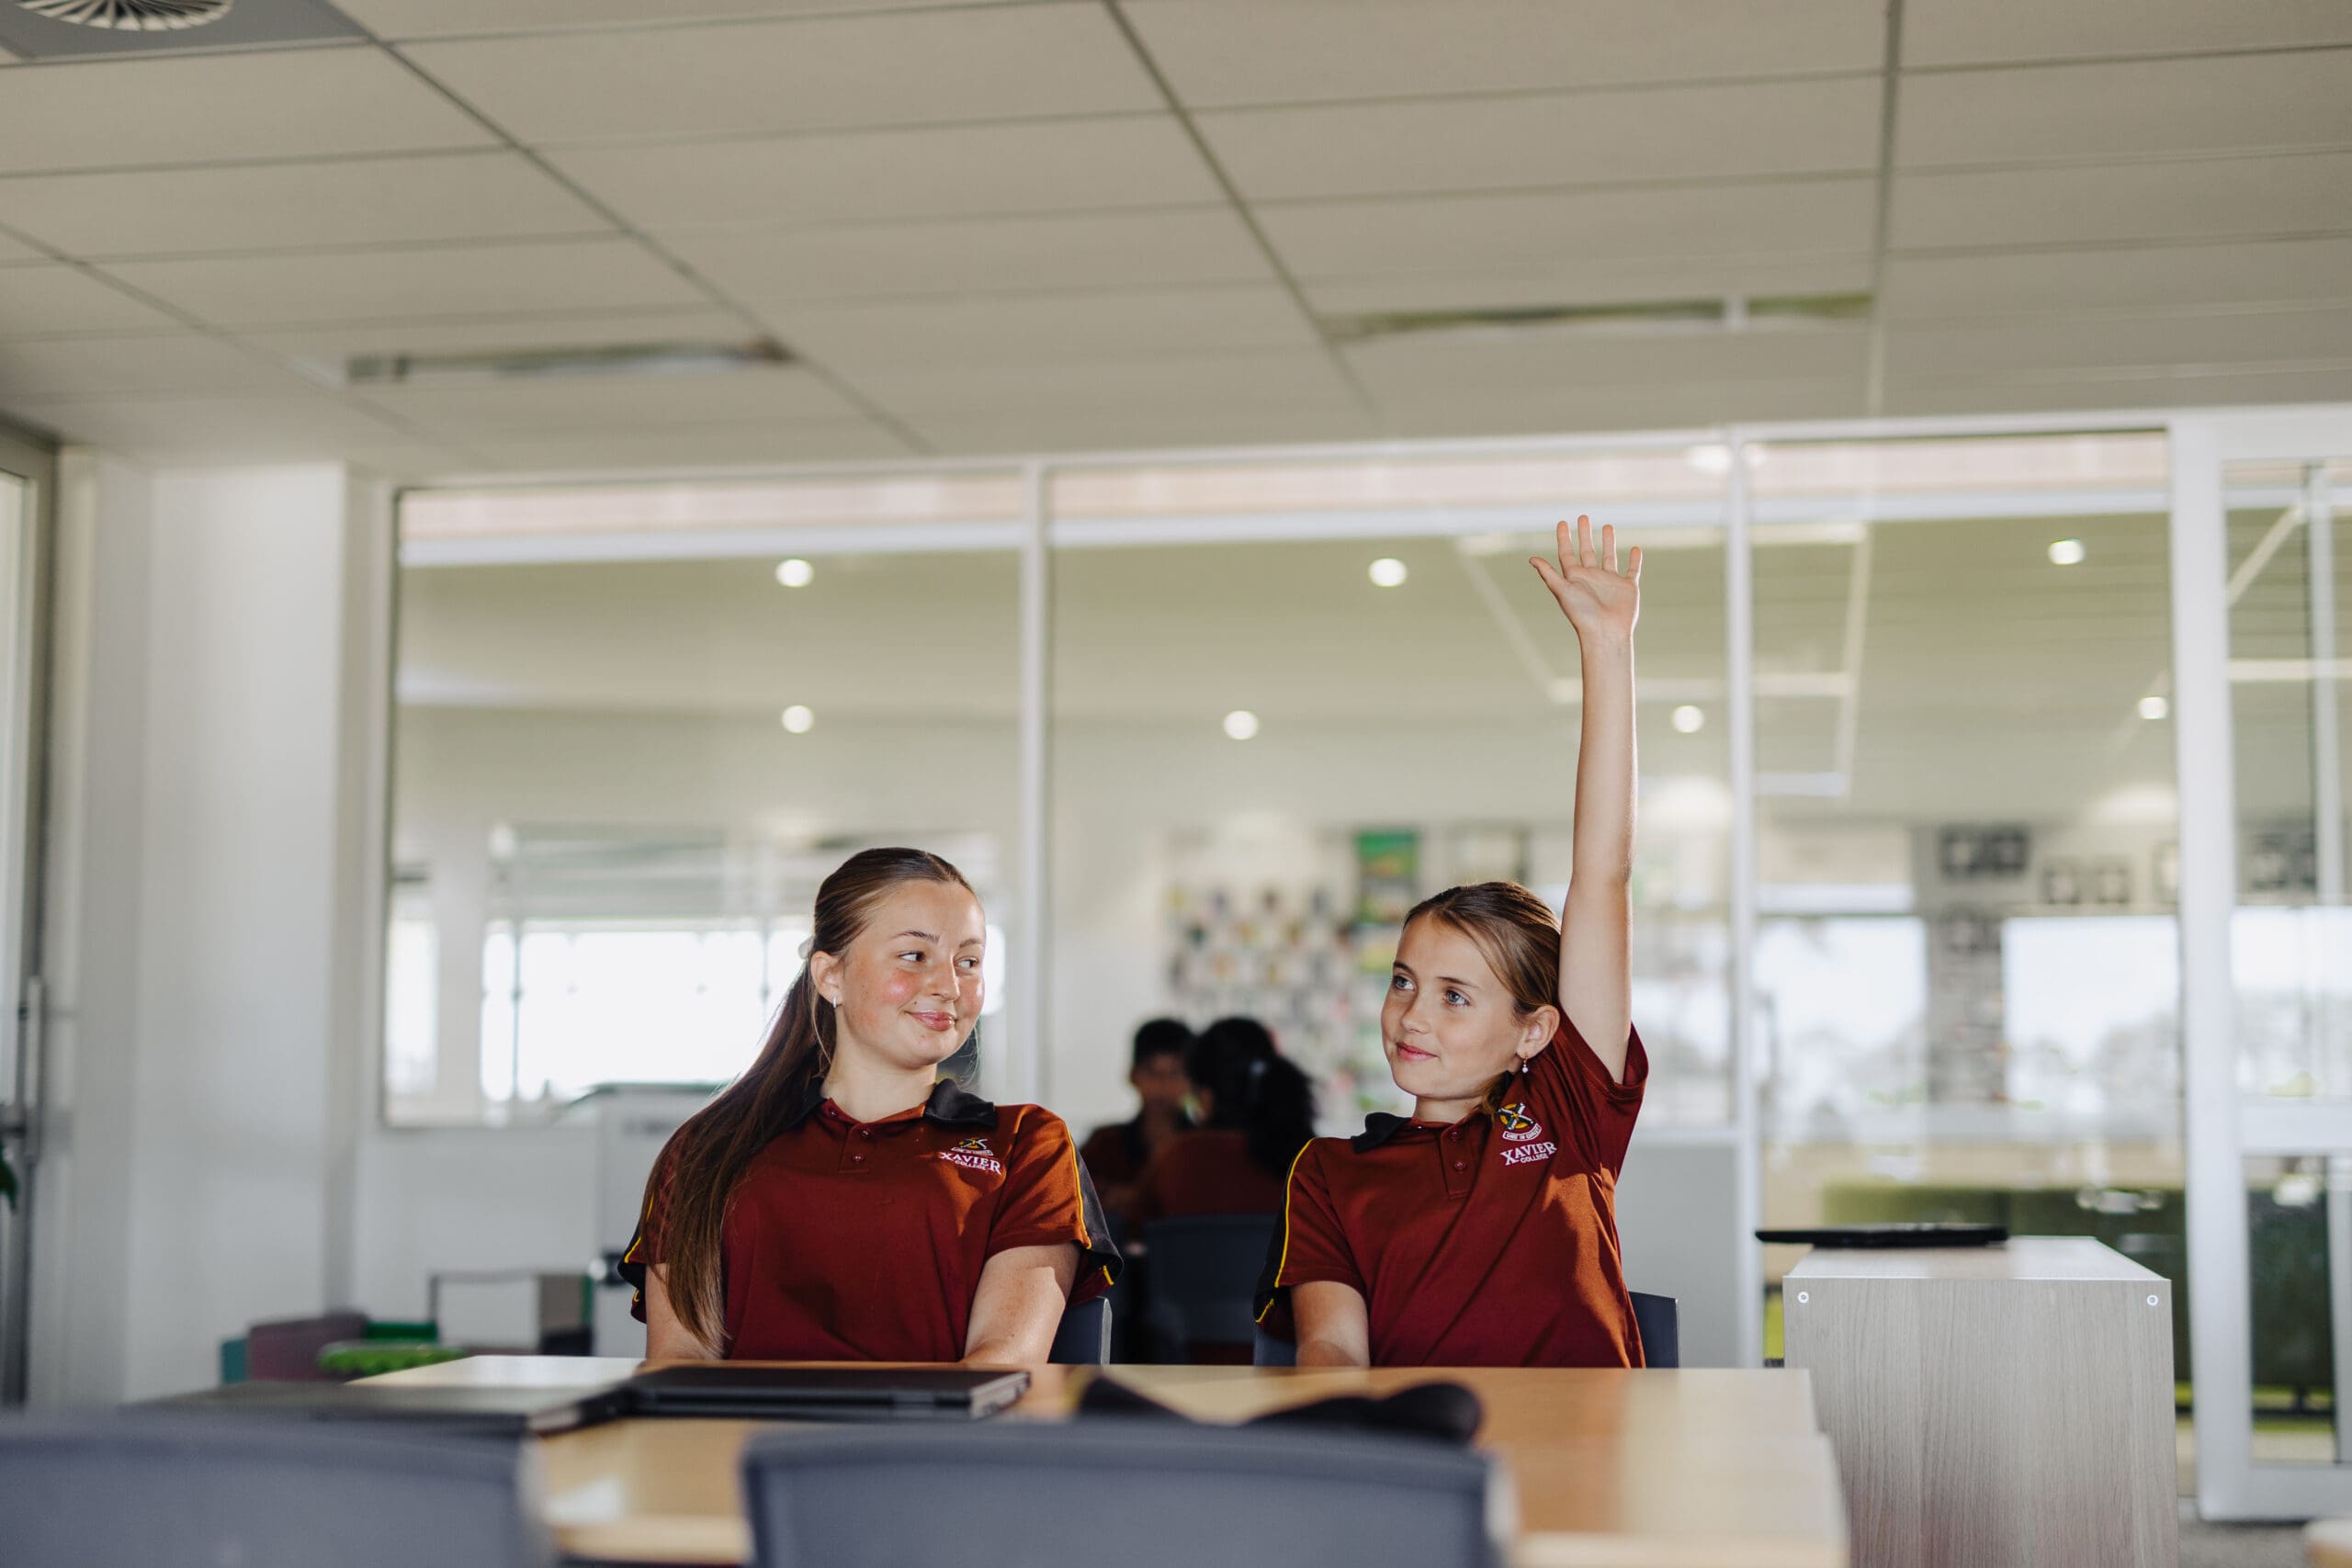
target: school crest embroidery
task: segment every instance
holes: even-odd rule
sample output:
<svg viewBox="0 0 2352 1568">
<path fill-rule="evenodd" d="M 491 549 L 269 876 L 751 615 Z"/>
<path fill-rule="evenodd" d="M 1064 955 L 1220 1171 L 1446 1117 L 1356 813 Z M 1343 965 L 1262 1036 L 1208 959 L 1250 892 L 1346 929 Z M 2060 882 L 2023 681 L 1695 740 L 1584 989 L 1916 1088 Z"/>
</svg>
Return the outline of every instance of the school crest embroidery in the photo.
<svg viewBox="0 0 2352 1568">
<path fill-rule="evenodd" d="M 966 1168 L 1002 1176 L 1005 1168 L 984 1137 L 971 1136 L 936 1156 L 939 1159 Z"/>
<path fill-rule="evenodd" d="M 1523 1102 L 1515 1102 L 1499 1109 L 1495 1115 L 1506 1145 L 1498 1149 L 1500 1160 L 1504 1165 L 1522 1165 L 1549 1159 L 1557 1150 L 1553 1141 L 1530 1142 L 1542 1136 L 1544 1128 L 1532 1115 Z"/>
</svg>

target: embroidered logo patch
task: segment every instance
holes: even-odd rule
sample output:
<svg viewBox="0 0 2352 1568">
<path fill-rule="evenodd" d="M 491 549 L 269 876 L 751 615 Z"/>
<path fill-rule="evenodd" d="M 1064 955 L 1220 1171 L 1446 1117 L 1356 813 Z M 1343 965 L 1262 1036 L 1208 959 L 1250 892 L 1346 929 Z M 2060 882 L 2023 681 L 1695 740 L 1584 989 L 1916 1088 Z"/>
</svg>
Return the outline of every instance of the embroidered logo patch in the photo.
<svg viewBox="0 0 2352 1568">
<path fill-rule="evenodd" d="M 1540 1136 L 1543 1131 L 1541 1124 L 1531 1115 L 1522 1101 L 1503 1106 L 1497 1113 L 1497 1119 L 1502 1130 L 1502 1136 L 1508 1141 L 1521 1142 Z"/>
<path fill-rule="evenodd" d="M 1502 1164 L 1513 1166 L 1548 1160 L 1556 1151 L 1556 1144 L 1548 1140 L 1544 1142 L 1500 1147 L 1498 1152 Z"/>
<path fill-rule="evenodd" d="M 984 1138 L 974 1136 L 965 1139 L 950 1149 L 940 1153 L 937 1157 L 942 1160 L 967 1168 L 1002 1176 L 1005 1168 Z"/>
</svg>

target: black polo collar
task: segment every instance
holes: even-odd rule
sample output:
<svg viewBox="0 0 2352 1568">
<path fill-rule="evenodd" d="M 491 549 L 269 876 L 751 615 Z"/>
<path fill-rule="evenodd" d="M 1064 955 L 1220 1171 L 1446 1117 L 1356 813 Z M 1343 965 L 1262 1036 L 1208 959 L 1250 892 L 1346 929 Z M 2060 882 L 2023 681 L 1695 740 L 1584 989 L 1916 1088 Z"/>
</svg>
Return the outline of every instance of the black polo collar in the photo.
<svg viewBox="0 0 2352 1568">
<path fill-rule="evenodd" d="M 995 1126 L 999 1118 L 997 1105 L 967 1093 L 952 1078 L 941 1078 L 935 1083 L 922 1113 L 924 1119 L 947 1125 Z M 784 1131 L 796 1130 L 820 1108 L 826 1098 L 820 1078 L 811 1078 L 795 1110 L 785 1119 Z"/>
<path fill-rule="evenodd" d="M 1363 1132 L 1351 1138 L 1351 1148 L 1358 1154 L 1370 1152 L 1391 1141 L 1398 1133 L 1411 1126 L 1409 1118 L 1384 1112 L 1372 1112 L 1367 1115 Z"/>
</svg>

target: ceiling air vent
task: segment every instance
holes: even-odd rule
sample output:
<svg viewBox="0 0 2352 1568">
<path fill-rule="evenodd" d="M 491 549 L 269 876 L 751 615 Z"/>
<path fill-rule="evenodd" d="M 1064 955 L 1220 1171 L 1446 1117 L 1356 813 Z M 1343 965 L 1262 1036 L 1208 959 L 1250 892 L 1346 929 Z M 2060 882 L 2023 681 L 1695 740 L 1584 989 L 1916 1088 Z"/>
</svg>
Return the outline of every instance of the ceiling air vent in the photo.
<svg viewBox="0 0 2352 1568">
<path fill-rule="evenodd" d="M 1676 336 L 1725 333 L 1774 333 L 1830 328 L 1867 320 L 1872 300 L 1866 293 L 1812 296 L 1747 297 L 1589 305 L 1557 305 L 1364 314 L 1327 318 L 1325 324 L 1337 340 L 1358 342 L 1430 335 L 1490 339 L 1579 335 L 1620 337 Z"/>
<path fill-rule="evenodd" d="M 201 27 L 220 20 L 229 13 L 236 0 L 17 0 L 22 9 L 58 21 L 98 28 L 134 31 L 172 31 Z"/>
</svg>

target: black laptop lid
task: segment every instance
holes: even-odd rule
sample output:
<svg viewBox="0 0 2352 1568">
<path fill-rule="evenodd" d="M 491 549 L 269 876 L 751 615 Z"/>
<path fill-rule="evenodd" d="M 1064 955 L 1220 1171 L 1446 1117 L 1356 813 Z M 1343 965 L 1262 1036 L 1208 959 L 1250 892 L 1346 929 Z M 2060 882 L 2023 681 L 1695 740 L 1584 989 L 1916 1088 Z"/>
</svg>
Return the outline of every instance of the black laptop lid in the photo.
<svg viewBox="0 0 2352 1568">
<path fill-rule="evenodd" d="M 986 1416 L 1014 1403 L 1029 1384 L 1026 1371 L 953 1367 L 798 1367 L 749 1366 L 715 1362 L 667 1368 L 639 1375 L 624 1385 L 631 1415 L 778 1414 L 802 1416 L 835 1412 L 846 1416 Z"/>
</svg>

